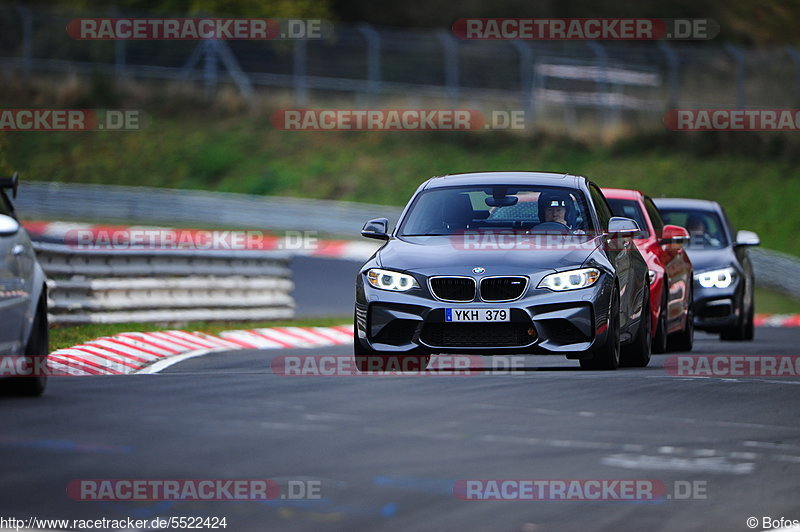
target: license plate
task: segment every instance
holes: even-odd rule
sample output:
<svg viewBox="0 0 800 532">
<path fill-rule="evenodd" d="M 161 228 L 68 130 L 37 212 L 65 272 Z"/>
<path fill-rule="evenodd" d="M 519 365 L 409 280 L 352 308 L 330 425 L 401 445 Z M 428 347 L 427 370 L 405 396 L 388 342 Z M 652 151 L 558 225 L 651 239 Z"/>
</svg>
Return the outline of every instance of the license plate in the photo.
<svg viewBox="0 0 800 532">
<path fill-rule="evenodd" d="M 510 310 L 506 309 L 457 309 L 447 308 L 445 311 L 445 322 L 506 322 L 510 321 Z"/>
</svg>

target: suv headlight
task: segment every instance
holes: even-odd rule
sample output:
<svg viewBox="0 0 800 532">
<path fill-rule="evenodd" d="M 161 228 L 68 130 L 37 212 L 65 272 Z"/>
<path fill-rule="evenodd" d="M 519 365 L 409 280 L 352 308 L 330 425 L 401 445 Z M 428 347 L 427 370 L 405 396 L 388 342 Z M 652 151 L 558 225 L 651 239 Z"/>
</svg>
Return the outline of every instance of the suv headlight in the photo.
<svg viewBox="0 0 800 532">
<path fill-rule="evenodd" d="M 538 288 L 546 288 L 555 291 L 564 291 L 585 288 L 594 284 L 600 278 L 600 270 L 593 268 L 584 268 L 556 273 L 545 276 L 540 282 Z"/>
<path fill-rule="evenodd" d="M 419 288 L 419 285 L 414 277 L 410 275 L 388 270 L 374 268 L 367 271 L 367 279 L 370 285 L 376 288 L 386 290 L 402 292 L 408 291 L 412 288 Z"/>
<path fill-rule="evenodd" d="M 714 287 L 719 288 L 726 288 L 731 285 L 736 276 L 736 271 L 731 267 L 726 268 L 702 272 L 694 274 L 694 278 L 703 288 L 710 288 Z"/>
</svg>

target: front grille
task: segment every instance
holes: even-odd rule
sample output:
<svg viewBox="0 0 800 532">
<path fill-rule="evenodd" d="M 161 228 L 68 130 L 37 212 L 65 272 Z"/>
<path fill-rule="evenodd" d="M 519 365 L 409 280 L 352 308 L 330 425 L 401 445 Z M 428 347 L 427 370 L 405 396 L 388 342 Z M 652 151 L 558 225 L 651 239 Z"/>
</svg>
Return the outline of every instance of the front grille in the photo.
<svg viewBox="0 0 800 532">
<path fill-rule="evenodd" d="M 535 331 L 533 336 L 529 335 L 527 331 L 532 330 L 532 325 L 521 323 L 429 323 L 424 326 L 421 335 L 421 341 L 430 346 L 451 348 L 456 347 L 509 347 L 524 346 L 532 343 L 535 338 Z"/>
<path fill-rule="evenodd" d="M 434 296 L 441 300 L 450 301 L 473 301 L 475 294 L 476 284 L 474 279 L 466 277 L 436 277 L 430 279 L 430 286 Z"/>
<path fill-rule="evenodd" d="M 521 297 L 527 285 L 527 277 L 516 276 L 512 277 L 492 277 L 481 279 L 481 298 L 485 301 L 505 301 L 514 300 Z"/>
</svg>

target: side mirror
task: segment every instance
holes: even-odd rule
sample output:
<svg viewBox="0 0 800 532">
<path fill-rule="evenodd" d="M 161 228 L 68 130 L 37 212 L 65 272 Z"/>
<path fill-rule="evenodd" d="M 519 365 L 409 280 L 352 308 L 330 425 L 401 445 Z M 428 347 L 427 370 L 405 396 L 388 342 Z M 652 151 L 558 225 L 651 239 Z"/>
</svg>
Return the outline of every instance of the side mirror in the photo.
<svg viewBox="0 0 800 532">
<path fill-rule="evenodd" d="M 736 246 L 760 246 L 760 239 L 756 232 L 749 231 L 745 230 L 741 230 L 737 232 L 736 239 Z"/>
<path fill-rule="evenodd" d="M 612 217 L 609 222 L 607 234 L 609 235 L 625 237 L 632 237 L 641 230 L 640 229 L 636 221 L 630 218 L 622 217 Z"/>
<path fill-rule="evenodd" d="M 363 237 L 383 240 L 389 240 L 388 229 L 388 225 L 389 223 L 387 218 L 378 218 L 366 222 L 362 229 L 361 234 Z"/>
<path fill-rule="evenodd" d="M 690 236 L 687 230 L 682 227 L 674 225 L 664 225 L 659 243 L 662 244 L 685 244 L 689 242 Z"/>
<path fill-rule="evenodd" d="M 19 222 L 15 219 L 9 216 L 0 214 L 0 236 L 10 236 L 15 234 L 19 231 L 20 227 Z"/>
</svg>

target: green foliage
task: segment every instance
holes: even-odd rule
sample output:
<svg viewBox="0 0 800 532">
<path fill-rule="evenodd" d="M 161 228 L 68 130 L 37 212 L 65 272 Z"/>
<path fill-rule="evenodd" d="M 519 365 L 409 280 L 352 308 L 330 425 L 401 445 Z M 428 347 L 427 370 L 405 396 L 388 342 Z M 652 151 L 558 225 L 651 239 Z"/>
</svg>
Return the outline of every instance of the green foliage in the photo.
<svg viewBox="0 0 800 532">
<path fill-rule="evenodd" d="M 272 130 L 267 113 L 245 116 L 183 114 L 155 117 L 144 130 L 124 132 L 40 133 L 31 132 L 8 134 L 10 162 L 26 179 L 204 189 L 246 193 L 348 200 L 403 205 L 422 180 L 434 175 L 475 171 L 508 170 L 562 171 L 585 175 L 602 185 L 639 189 L 653 196 L 680 196 L 716 199 L 725 206 L 737 227 L 758 231 L 765 246 L 800 255 L 800 243 L 794 235 L 800 224 L 800 211 L 794 207 L 793 198 L 800 197 L 800 151 L 793 137 L 742 133 L 697 135 L 670 133 L 636 136 L 610 145 L 580 142 L 570 138 L 544 135 L 515 135 L 492 132 L 305 132 Z"/>
</svg>

